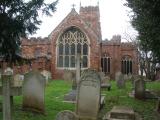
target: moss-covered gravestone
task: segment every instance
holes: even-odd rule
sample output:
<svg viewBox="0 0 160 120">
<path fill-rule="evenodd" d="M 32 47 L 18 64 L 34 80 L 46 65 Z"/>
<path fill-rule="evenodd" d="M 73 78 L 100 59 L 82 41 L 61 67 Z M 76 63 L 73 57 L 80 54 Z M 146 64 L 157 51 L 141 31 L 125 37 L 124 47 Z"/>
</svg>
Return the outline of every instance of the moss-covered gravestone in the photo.
<svg viewBox="0 0 160 120">
<path fill-rule="evenodd" d="M 139 77 L 138 79 L 137 77 L 137 81 L 136 79 L 134 84 L 135 86 L 134 85 L 135 89 L 134 87 L 135 90 L 135 98 L 140 99 L 145 99 L 145 80 L 144 82 L 143 78 Z"/>
<path fill-rule="evenodd" d="M 44 101 L 45 93 L 45 78 L 38 72 L 34 71 L 30 71 L 30 72 L 26 74 L 24 78 L 23 89 L 23 110 L 29 110 L 34 112 L 45 113 L 45 102 L 44 104 L 45 100 Z"/>
</svg>

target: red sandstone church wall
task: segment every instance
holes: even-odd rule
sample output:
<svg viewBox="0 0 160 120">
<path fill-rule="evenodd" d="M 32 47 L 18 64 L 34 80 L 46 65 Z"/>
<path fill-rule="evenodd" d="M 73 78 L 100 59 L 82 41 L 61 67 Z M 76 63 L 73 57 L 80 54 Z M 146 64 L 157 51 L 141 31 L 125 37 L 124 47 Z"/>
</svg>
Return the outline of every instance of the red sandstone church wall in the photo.
<svg viewBox="0 0 160 120">
<path fill-rule="evenodd" d="M 22 55 L 26 58 L 33 58 L 37 56 L 45 56 L 49 54 L 51 50 L 50 49 L 50 41 L 47 39 L 41 40 L 43 39 L 37 38 L 32 38 L 30 39 L 23 39 L 21 44 L 22 48 L 21 46 L 22 50 Z M 36 52 L 38 53 L 36 56 Z"/>
<path fill-rule="evenodd" d="M 138 73 L 138 62 L 136 48 L 128 44 L 121 43 L 120 37 L 114 36 L 112 40 L 106 42 L 101 40 L 101 33 L 99 13 L 99 8 L 97 7 L 81 7 L 79 15 L 73 8 L 72 10 L 69 14 L 55 29 L 50 35 L 50 37 L 43 40 L 41 38 L 37 39 L 33 38 L 29 40 L 25 39 L 22 40 L 22 53 L 25 58 L 31 59 L 32 63 L 32 69 L 41 70 L 45 69 L 49 71 L 51 71 L 53 80 L 54 79 L 62 79 L 63 77 L 64 69 L 57 68 L 56 53 L 56 43 L 58 39 L 59 36 L 67 29 L 73 26 L 76 27 L 86 34 L 90 43 L 89 58 L 89 68 L 91 68 L 95 69 L 99 71 L 101 70 L 101 57 L 104 53 L 108 54 L 111 58 L 111 63 L 110 78 L 114 78 L 116 72 L 121 71 L 121 60 L 123 55 L 128 55 L 132 57 L 133 59 L 133 72 L 134 74 Z M 24 66 L 16 67 L 14 68 L 17 73 L 20 72 L 26 73 L 30 68 L 30 65 L 22 65 Z M 36 49 L 40 51 L 39 57 L 35 56 L 36 54 L 35 55 Z M 47 55 L 50 55 L 51 58 L 47 58 Z"/>
<path fill-rule="evenodd" d="M 132 69 L 133 74 L 138 74 L 138 56 L 136 47 L 134 46 L 130 43 L 123 43 L 116 41 L 118 42 L 112 42 L 112 39 L 110 42 L 102 44 L 102 57 L 104 53 L 105 55 L 105 53 L 111 57 L 111 61 L 110 72 L 109 76 L 112 78 L 116 78 L 115 77 L 116 72 L 120 72 L 121 70 L 121 61 L 123 56 L 127 55 L 131 57 L 133 61 Z"/>
<path fill-rule="evenodd" d="M 100 68 L 100 47 L 99 42 L 101 39 L 95 33 L 95 31 L 93 31 L 93 26 L 95 30 L 100 28 L 97 28 L 97 25 L 93 24 L 91 28 L 91 26 L 88 26 L 87 21 L 84 20 L 86 20 L 84 15 L 83 14 L 83 19 L 73 8 L 72 10 L 69 14 L 56 28 L 52 33 L 51 36 L 51 51 L 52 55 L 51 62 L 51 67 L 52 77 L 57 79 L 62 79 L 64 70 L 65 69 L 57 68 L 56 62 L 57 64 L 56 57 L 56 43 L 58 39 L 59 36 L 67 29 L 73 26 L 78 28 L 79 29 L 84 33 L 85 33 L 88 38 L 88 39 L 90 43 L 89 61 L 89 67 L 95 69 L 99 70 Z M 87 13 L 86 16 L 87 18 Z M 96 20 L 98 19 L 93 19 Z"/>
</svg>

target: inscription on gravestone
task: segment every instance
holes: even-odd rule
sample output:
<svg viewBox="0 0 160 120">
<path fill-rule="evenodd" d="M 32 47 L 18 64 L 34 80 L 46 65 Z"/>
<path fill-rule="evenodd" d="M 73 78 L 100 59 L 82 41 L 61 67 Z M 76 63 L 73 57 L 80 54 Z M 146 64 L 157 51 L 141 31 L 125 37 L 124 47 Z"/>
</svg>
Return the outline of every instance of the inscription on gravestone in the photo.
<svg viewBox="0 0 160 120">
<path fill-rule="evenodd" d="M 89 119 L 93 120 L 97 118 L 98 110 L 99 112 L 100 102 L 100 79 L 99 75 L 95 71 L 87 70 L 83 72 L 80 83 L 78 87 L 77 103 L 76 106 L 76 114 L 77 114 L 79 118 Z"/>
<path fill-rule="evenodd" d="M 39 72 L 33 71 L 31 71 L 25 75 L 23 87 L 23 109 L 26 110 L 30 110 L 35 112 L 44 113 L 45 111 L 44 96 L 45 98 L 45 79 Z"/>
</svg>

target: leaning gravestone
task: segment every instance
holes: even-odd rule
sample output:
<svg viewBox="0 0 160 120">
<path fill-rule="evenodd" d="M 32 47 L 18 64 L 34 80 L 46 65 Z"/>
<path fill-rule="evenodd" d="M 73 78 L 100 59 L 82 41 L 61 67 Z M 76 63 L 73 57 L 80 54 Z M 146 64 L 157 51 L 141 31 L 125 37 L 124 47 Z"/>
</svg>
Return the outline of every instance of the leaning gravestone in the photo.
<svg viewBox="0 0 160 120">
<path fill-rule="evenodd" d="M 135 94 L 135 98 L 140 99 L 144 99 L 145 97 L 145 80 L 144 82 L 143 78 L 139 77 L 138 79 L 137 77 L 137 81 L 136 79 L 134 84 Z"/>
<path fill-rule="evenodd" d="M 44 113 L 45 111 L 44 96 L 45 98 L 45 79 L 39 72 L 33 71 L 31 71 L 25 75 L 23 87 L 23 109 L 26 110 L 30 110 L 34 112 Z"/>
<path fill-rule="evenodd" d="M 73 112 L 68 110 L 64 110 L 64 111 L 58 113 L 55 120 L 79 120 L 76 118 L 76 114 Z"/>
<path fill-rule="evenodd" d="M 98 112 L 100 105 L 100 77 L 97 72 L 96 72 L 93 70 L 87 70 L 85 71 L 84 71 L 81 77 L 81 80 L 79 85 L 78 88 L 77 102 L 76 107 L 76 114 L 79 116 L 77 117 L 81 119 L 85 119 L 96 120 L 97 118 Z"/>
<path fill-rule="evenodd" d="M 125 88 L 125 82 L 123 74 L 121 72 L 117 72 L 116 75 L 116 83 L 118 88 Z"/>
</svg>

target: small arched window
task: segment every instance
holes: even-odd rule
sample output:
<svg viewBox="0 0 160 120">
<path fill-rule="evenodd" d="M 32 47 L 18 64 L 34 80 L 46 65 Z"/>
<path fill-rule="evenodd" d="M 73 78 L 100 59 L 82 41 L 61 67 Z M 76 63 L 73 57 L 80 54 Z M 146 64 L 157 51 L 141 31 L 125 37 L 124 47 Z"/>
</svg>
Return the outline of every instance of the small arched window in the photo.
<svg viewBox="0 0 160 120">
<path fill-rule="evenodd" d="M 81 67 L 83 68 L 87 68 L 88 66 L 88 58 L 89 44 L 86 36 L 82 31 L 75 27 L 70 27 L 72 28 L 67 29 L 59 38 L 57 42 L 57 67 L 60 68 L 65 68 L 63 69 L 70 68 L 75 68 L 76 66 L 76 59 L 77 53 L 81 54 Z"/>
<path fill-rule="evenodd" d="M 132 58 L 129 56 L 127 55 L 122 57 L 121 66 L 121 70 L 123 74 L 130 74 L 128 73 L 132 74 Z"/>
</svg>

